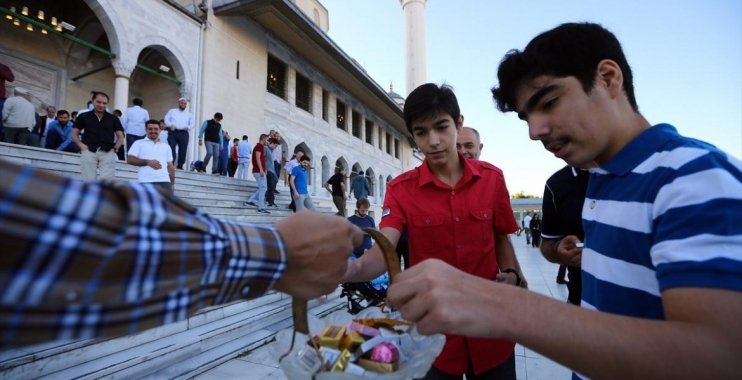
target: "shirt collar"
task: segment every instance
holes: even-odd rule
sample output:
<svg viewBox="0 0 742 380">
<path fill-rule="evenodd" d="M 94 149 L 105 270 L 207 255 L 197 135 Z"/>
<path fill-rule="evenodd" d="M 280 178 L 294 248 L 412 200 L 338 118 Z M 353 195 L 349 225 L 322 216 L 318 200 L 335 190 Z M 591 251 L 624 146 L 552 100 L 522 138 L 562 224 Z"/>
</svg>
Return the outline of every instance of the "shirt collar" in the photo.
<svg viewBox="0 0 742 380">
<path fill-rule="evenodd" d="M 467 159 L 461 154 L 457 153 L 463 170 L 462 177 L 455 186 L 455 188 L 459 188 L 467 183 L 476 177 L 480 177 L 481 173 L 477 165 L 473 165 L 471 160 Z M 436 178 L 429 168 L 427 158 L 426 158 L 420 168 L 418 183 L 418 187 L 424 186 L 430 183 L 433 183 L 440 187 L 449 188 L 451 187 Z"/>
<path fill-rule="evenodd" d="M 591 169 L 591 172 L 605 173 L 609 173 L 617 175 L 624 175 L 629 172 L 652 155 L 671 138 L 672 135 L 678 135 L 676 128 L 669 124 L 657 124 L 641 133 L 632 140 L 625 146 L 613 157 L 599 168 Z"/>
</svg>

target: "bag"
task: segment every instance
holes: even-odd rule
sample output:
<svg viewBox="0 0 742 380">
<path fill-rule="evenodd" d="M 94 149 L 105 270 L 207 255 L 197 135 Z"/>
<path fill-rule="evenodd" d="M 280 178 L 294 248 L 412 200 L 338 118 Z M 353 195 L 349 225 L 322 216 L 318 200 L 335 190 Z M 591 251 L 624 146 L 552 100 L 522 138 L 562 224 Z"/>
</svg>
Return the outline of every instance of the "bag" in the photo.
<svg viewBox="0 0 742 380">
<path fill-rule="evenodd" d="M 370 379 L 399 380 L 423 377 L 443 348 L 445 341 L 445 336 L 441 334 L 426 336 L 419 334 L 414 325 L 401 333 L 387 332 L 382 329 L 371 331 L 351 325 L 354 320 L 374 318 L 402 321 L 399 312 L 385 312 L 377 307 L 368 308 L 353 316 L 347 313 L 334 313 L 322 320 L 307 317 L 306 301 L 295 299 L 291 302 L 295 327 L 277 333 L 276 354 L 280 357 L 279 362 L 288 379 Z M 396 251 L 389 241 L 377 230 L 370 227 L 362 230 L 373 238 L 382 251 L 387 268 L 389 283 L 393 283 L 395 277 L 400 271 L 400 263 Z M 367 357 L 368 351 L 373 351 L 371 359 L 379 347 L 373 348 L 377 344 L 387 350 L 386 354 L 393 354 L 394 359 L 386 358 L 394 363 L 385 362 L 381 359 L 364 363 L 358 358 Z M 338 351 L 321 344 L 329 335 L 333 336 L 336 348 L 350 340 L 349 349 Z M 335 330 L 335 333 L 319 337 L 320 333 L 324 333 Z M 361 333 L 345 334 L 345 330 L 353 330 Z M 383 366 L 387 372 L 374 372 Z M 310 337 L 317 337 L 310 345 Z M 331 372 L 327 365 L 338 371 Z M 336 359 L 342 356 L 345 360 Z"/>
</svg>

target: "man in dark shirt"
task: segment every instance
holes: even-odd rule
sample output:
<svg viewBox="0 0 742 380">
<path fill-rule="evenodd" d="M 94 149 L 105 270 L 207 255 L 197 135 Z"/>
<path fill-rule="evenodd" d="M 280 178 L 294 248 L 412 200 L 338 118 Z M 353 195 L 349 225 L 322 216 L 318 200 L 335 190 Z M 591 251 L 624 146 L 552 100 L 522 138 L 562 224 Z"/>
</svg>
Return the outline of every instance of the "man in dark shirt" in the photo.
<svg viewBox="0 0 742 380">
<path fill-rule="evenodd" d="M 105 110 L 109 100 L 108 95 L 102 92 L 93 92 L 92 100 L 94 107 L 93 111 L 80 114 L 76 119 L 72 133 L 72 139 L 81 150 L 81 175 L 84 180 L 94 180 L 98 178 L 115 178 L 115 164 L 118 152 L 124 142 L 123 128 L 118 117 Z M 81 141 L 79 136 L 81 131 L 84 132 Z"/>
<path fill-rule="evenodd" d="M 543 240 L 540 247 L 543 256 L 549 261 L 567 265 L 569 281 L 567 285 L 569 290 L 568 302 L 576 305 L 580 305 L 581 293 L 581 271 L 580 267 L 582 248 L 576 245 L 584 240 L 584 232 L 582 222 L 582 211 L 590 173 L 570 166 L 566 166 L 553 174 L 547 181 L 544 192 L 542 209 L 543 215 L 541 236 Z"/>
<path fill-rule="evenodd" d="M 333 202 L 338 210 L 337 215 L 345 217 L 346 213 L 346 200 L 347 198 L 345 188 L 345 170 L 342 166 L 336 169 L 336 173 L 326 182 L 325 187 L 332 195 Z"/>
</svg>

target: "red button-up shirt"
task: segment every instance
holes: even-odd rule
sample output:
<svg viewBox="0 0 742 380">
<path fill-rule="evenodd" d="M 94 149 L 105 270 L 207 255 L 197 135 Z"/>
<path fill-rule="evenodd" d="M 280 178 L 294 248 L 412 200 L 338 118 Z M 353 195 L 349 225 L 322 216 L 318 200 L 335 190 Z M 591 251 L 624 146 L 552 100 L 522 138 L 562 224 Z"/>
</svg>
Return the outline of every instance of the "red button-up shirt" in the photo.
<svg viewBox="0 0 742 380">
<path fill-rule="evenodd" d="M 433 176 L 425 160 L 422 165 L 399 176 L 389 183 L 385 198 L 381 228 L 389 227 L 408 232 L 410 252 L 409 256 L 412 266 L 428 258 L 440 259 L 470 274 L 493 280 L 498 272 L 498 267 L 495 249 L 495 235 L 505 235 L 515 232 L 517 228 L 502 171 L 489 163 L 466 159 L 459 155 L 463 168 L 463 176 L 453 188 Z M 475 373 L 480 373 L 500 365 L 513 354 L 514 343 L 508 340 L 469 338 L 447 334 L 444 349 L 433 365 L 440 370 L 452 374 L 465 374 L 471 361 Z"/>
</svg>

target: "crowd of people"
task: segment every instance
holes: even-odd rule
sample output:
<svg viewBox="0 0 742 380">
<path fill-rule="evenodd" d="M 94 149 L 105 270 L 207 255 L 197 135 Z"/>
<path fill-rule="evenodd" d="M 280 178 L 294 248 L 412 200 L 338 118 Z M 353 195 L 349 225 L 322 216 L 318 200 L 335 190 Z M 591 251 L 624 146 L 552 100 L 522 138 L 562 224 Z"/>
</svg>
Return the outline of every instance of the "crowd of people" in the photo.
<svg viewBox="0 0 742 380">
<path fill-rule="evenodd" d="M 509 236 L 518 230 L 503 174 L 495 165 L 473 158 L 482 143 L 463 144 L 464 119 L 452 87 L 430 83 L 419 86 L 407 96 L 403 112 L 407 130 L 425 156 L 422 165 L 395 178 L 388 185 L 378 228 L 395 247 L 406 237 L 410 262 L 389 287 L 387 302 L 424 334 L 445 333 L 447 343 L 424 379 L 516 379 L 515 341 L 574 370 L 574 378 L 735 379 L 742 375 L 742 330 L 738 327 L 742 309 L 742 162 L 709 144 L 683 136 L 670 124 L 651 125 L 638 110 L 631 69 L 616 36 L 598 24 L 569 22 L 536 36 L 523 50 L 510 50 L 498 67 L 498 85 L 491 90 L 499 111 L 516 113 L 528 126 L 529 136 L 570 166 L 546 183 L 542 224 L 537 214 L 528 221 L 529 244 L 539 247 L 546 259 L 580 269 L 583 286 L 579 302 L 564 303 L 529 290 Z M 5 284 L 0 295 L 0 343 L 2 347 L 65 338 L 121 335 L 188 317 L 200 307 L 261 295 L 273 288 L 307 300 L 333 291 L 341 282 L 371 281 L 386 270 L 378 245 L 348 256 L 365 241 L 358 225 L 367 225 L 365 201 L 358 199 L 356 216 L 352 220 L 300 210 L 313 207 L 306 189 L 306 169 L 312 160 L 298 151 L 286 167 L 297 213 L 272 225 L 253 225 L 215 219 L 186 207 L 174 197 L 160 199 L 151 187 L 102 181 L 80 182 L 0 160 L 1 238 L 9 242 L 0 273 Z M 109 160 L 124 142 L 119 119 L 101 116 L 108 98 L 98 94 L 92 98 L 96 118 L 88 116 L 74 123 L 72 140 L 94 160 Z M 269 136 L 262 136 L 249 155 L 238 142 L 238 168 L 247 171 L 242 159 L 252 159 L 253 175 L 261 185 L 251 202 L 265 211 L 265 191 L 269 191 L 265 143 L 271 146 Z M 193 124 L 177 113 L 165 126 L 173 134 Z M 77 134 L 94 122 L 104 125 L 102 133 Z M 168 171 L 177 162 L 173 151 L 166 158 Z M 589 184 L 583 190 L 580 170 L 586 170 Z M 74 314 L 78 323 L 62 323 Z M 156 169 L 140 156 L 139 164 Z M 156 251 L 147 261 L 140 255 Z"/>
</svg>

